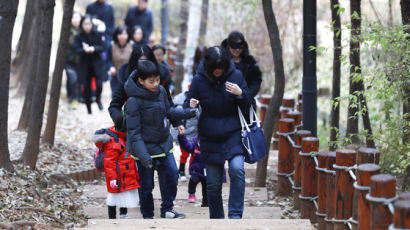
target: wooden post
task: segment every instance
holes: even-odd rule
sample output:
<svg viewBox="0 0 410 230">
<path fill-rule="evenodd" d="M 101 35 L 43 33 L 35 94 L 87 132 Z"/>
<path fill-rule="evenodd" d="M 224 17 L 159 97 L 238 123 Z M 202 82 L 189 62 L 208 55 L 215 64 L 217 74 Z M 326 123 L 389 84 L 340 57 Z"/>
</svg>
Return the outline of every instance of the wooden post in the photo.
<svg viewBox="0 0 410 230">
<path fill-rule="evenodd" d="M 389 230 L 392 229 L 410 229 L 410 200 L 400 200 L 400 199 L 394 203 L 394 212 L 393 223 L 394 224 L 390 225 Z"/>
<path fill-rule="evenodd" d="M 410 200 L 410 192 L 405 192 L 407 193 L 401 193 L 398 198 L 398 200 Z"/>
<path fill-rule="evenodd" d="M 286 118 L 286 115 L 288 112 L 293 110 L 295 101 L 294 100 L 293 98 L 283 98 L 282 102 L 282 106 L 280 108 L 280 115 L 278 115 L 275 119 L 274 131 L 273 136 L 273 140 L 272 149 L 274 150 L 278 150 L 278 137 L 277 132 L 279 129 L 279 120 L 282 118 Z"/>
<path fill-rule="evenodd" d="M 358 180 L 354 183 L 355 193 L 357 196 L 356 208 L 354 203 L 353 206 L 353 219 L 358 221 L 357 229 L 364 230 L 370 230 L 370 216 L 369 203 L 366 199 L 366 195 L 370 190 L 370 177 L 380 173 L 380 166 L 374 164 L 370 164 L 362 164 L 358 166 L 356 174 Z"/>
<path fill-rule="evenodd" d="M 334 230 L 349 230 L 348 226 L 345 223 L 345 221 L 349 220 L 352 216 L 353 190 L 354 192 L 353 186 L 354 180 L 346 169 L 355 165 L 357 152 L 355 150 L 343 149 L 336 151 L 336 163 L 334 166 L 336 173 L 335 179 L 336 189 L 335 193 L 336 195 L 335 211 L 334 224 Z"/>
<path fill-rule="evenodd" d="M 259 99 L 260 103 L 261 103 L 260 112 L 260 119 L 263 126 L 263 124 L 264 118 L 267 110 L 268 104 L 269 104 L 271 99 L 271 95 L 266 94 L 262 94 Z"/>
<path fill-rule="evenodd" d="M 303 112 L 303 101 L 301 100 L 299 101 L 298 102 L 298 103 L 296 107 L 297 111 L 302 112 Z"/>
<path fill-rule="evenodd" d="M 366 195 L 366 199 L 370 202 L 370 229 L 375 230 L 387 230 L 389 226 L 393 220 L 393 216 L 388 207 L 386 203 L 392 202 L 399 197 L 396 194 L 396 182 L 395 178 L 391 175 L 387 174 L 378 174 L 374 175 L 370 178 L 371 182 L 371 188 L 370 193 Z"/>
<path fill-rule="evenodd" d="M 291 111 L 286 114 L 286 118 L 290 118 L 295 120 L 295 129 L 300 130 L 303 128 L 301 122 L 302 124 L 302 113 L 298 111 L 294 110 L 296 111 Z"/>
<path fill-rule="evenodd" d="M 300 209 L 302 218 L 309 218 L 312 223 L 316 223 L 316 208 L 313 202 L 311 202 L 317 198 L 317 174 L 315 161 L 313 152 L 317 152 L 319 147 L 319 139 L 315 137 L 305 137 L 302 141 L 302 149 L 299 154 L 301 157 L 302 169 L 301 186 L 302 184 L 301 194 L 299 195 L 300 201 Z"/>
<path fill-rule="evenodd" d="M 335 210 L 334 206 L 336 202 L 335 185 L 335 176 L 336 172 L 334 170 L 333 166 L 336 162 L 336 152 L 329 152 L 328 155 L 326 165 L 327 171 L 326 169 L 327 177 L 327 194 L 328 196 L 326 202 L 326 219 L 325 217 L 326 225 L 326 230 L 333 230 L 334 226 L 332 220 L 334 218 L 335 214 Z"/>
<path fill-rule="evenodd" d="M 292 185 L 289 178 L 294 171 L 294 158 L 292 150 L 292 145 L 287 139 L 288 134 L 293 140 L 295 134 L 289 134 L 294 132 L 294 125 L 295 119 L 283 118 L 285 119 L 280 119 L 279 126 L 279 142 L 278 165 L 278 195 L 289 196 L 292 192 Z"/>
<path fill-rule="evenodd" d="M 295 143 L 295 148 L 293 148 L 294 160 L 294 166 L 295 172 L 293 177 L 294 183 L 293 187 L 294 193 L 293 191 L 294 205 L 294 209 L 299 211 L 300 207 L 300 201 L 299 197 L 301 190 L 301 178 L 302 174 L 301 155 L 300 157 L 299 153 L 301 150 L 302 143 L 302 139 L 305 137 L 310 137 L 311 135 L 311 131 L 307 130 L 300 130 L 296 132 Z"/>
<path fill-rule="evenodd" d="M 378 164 L 379 162 L 379 158 L 380 154 L 378 150 L 374 148 L 367 148 L 361 147 L 363 148 L 359 148 L 356 160 L 356 165 L 360 166 L 360 165 L 368 163 Z M 352 220 L 351 222 L 352 226 L 352 230 L 357 230 L 358 228 L 358 197 L 361 190 L 359 189 L 355 189 L 354 192 L 353 201 L 352 216 Z M 369 175 L 368 185 L 365 186 L 370 186 L 370 177 Z M 363 198 L 368 192 L 369 191 L 365 191 L 364 195 Z M 358 176 L 358 172 L 356 172 L 356 176 Z M 361 228 L 359 229 L 363 229 L 365 228 Z"/>
<path fill-rule="evenodd" d="M 326 210 L 327 188 L 327 179 L 326 168 L 327 168 L 326 164 L 328 156 L 328 152 L 319 152 L 318 155 L 318 166 L 316 167 L 317 173 L 317 181 L 318 188 L 317 186 L 318 202 L 317 200 L 318 205 L 318 209 L 316 213 L 318 222 L 318 229 L 321 230 L 326 230 L 326 223 L 324 219 L 326 216 Z"/>
<path fill-rule="evenodd" d="M 359 147 L 356 163 L 357 161 L 357 165 L 359 165 L 367 163 L 379 164 L 379 162 L 380 154 L 378 150 L 374 148 L 367 148 L 361 147 L 360 149 Z"/>
</svg>

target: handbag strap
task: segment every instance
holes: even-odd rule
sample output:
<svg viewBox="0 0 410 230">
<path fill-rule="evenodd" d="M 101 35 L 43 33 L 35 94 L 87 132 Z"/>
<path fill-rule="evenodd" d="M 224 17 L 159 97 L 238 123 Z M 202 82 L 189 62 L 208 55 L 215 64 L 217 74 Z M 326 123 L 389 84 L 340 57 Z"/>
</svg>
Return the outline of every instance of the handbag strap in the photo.
<svg viewBox="0 0 410 230">
<path fill-rule="evenodd" d="M 246 130 L 245 129 L 249 132 L 250 132 L 250 130 L 247 124 L 246 125 L 246 120 L 243 115 L 240 108 L 238 107 L 240 106 L 237 107 L 240 121 L 242 128 L 242 130 Z"/>
<path fill-rule="evenodd" d="M 258 127 L 261 127 L 261 122 L 257 115 L 255 110 L 254 109 L 252 105 L 251 104 L 250 111 L 250 123 L 253 124 L 251 123 L 256 122 Z"/>
</svg>

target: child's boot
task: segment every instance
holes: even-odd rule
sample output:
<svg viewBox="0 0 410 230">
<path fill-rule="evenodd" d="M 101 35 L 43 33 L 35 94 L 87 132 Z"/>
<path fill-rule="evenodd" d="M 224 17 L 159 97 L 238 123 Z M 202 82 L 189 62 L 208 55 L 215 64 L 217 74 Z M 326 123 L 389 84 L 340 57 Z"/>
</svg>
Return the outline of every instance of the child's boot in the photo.
<svg viewBox="0 0 410 230">
<path fill-rule="evenodd" d="M 195 203 L 196 201 L 196 199 L 195 194 L 190 194 L 188 198 L 188 202 L 191 203 Z"/>
</svg>

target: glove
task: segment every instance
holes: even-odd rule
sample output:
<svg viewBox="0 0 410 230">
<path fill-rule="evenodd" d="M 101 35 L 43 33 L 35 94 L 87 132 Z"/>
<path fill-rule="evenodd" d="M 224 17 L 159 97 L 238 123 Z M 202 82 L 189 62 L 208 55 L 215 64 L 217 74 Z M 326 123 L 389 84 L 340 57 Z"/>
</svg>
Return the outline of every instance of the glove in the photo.
<svg viewBox="0 0 410 230">
<path fill-rule="evenodd" d="M 185 112 L 189 114 L 189 117 L 187 119 L 195 117 L 197 114 L 198 109 L 196 108 L 187 108 L 186 107 Z"/>
<path fill-rule="evenodd" d="M 110 187 L 113 189 L 118 189 L 117 181 L 115 180 L 111 180 L 110 183 Z"/>
<path fill-rule="evenodd" d="M 152 160 L 150 157 L 149 160 L 145 160 L 145 161 L 140 160 L 141 164 L 146 168 L 152 168 L 153 167 Z"/>
<path fill-rule="evenodd" d="M 115 129 L 118 131 L 122 130 L 123 126 L 123 117 L 121 114 L 115 121 Z"/>
</svg>

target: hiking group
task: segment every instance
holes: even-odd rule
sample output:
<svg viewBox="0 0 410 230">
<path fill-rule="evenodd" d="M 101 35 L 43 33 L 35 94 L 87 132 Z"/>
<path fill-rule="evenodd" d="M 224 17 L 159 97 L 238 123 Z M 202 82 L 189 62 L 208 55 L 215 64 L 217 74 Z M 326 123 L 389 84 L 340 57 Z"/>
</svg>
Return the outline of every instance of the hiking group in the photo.
<svg viewBox="0 0 410 230">
<path fill-rule="evenodd" d="M 177 212 L 173 207 L 176 198 L 178 182 L 185 179 L 185 166 L 190 155 L 189 167 L 188 202 L 196 202 L 196 186 L 201 182 L 203 195 L 201 206 L 209 208 L 209 218 L 225 218 L 222 196 L 222 186 L 225 179 L 225 162 L 227 162 L 230 187 L 228 206 L 228 217 L 234 219 L 242 218 L 245 188 L 244 156 L 246 151 L 242 143 L 241 134 L 241 125 L 238 114 L 238 107 L 246 114 L 255 103 L 254 98 L 258 92 L 262 81 L 262 74 L 255 59 L 249 53 L 248 45 L 242 33 L 238 31 L 231 32 L 221 45 L 209 47 L 197 46 L 191 67 L 187 68 L 188 72 L 189 91 L 173 96 L 174 88 L 171 75 L 172 69 L 165 61 L 166 47 L 158 44 L 150 46 L 150 35 L 153 30 L 153 15 L 147 7 L 147 0 L 138 0 L 138 6 L 129 8 L 124 24 L 114 28 L 113 7 L 103 0 L 99 0 L 87 6 L 87 15 L 81 16 L 77 11 L 73 14 L 71 35 L 66 67 L 68 99 L 70 103 L 76 100 L 83 101 L 86 105 L 88 113 L 92 113 L 91 104 L 94 99 L 100 110 L 104 110 L 101 102 L 102 82 L 109 79 L 111 84 L 112 100 L 108 109 L 114 125 L 108 128 L 97 130 L 92 138 L 98 148 L 95 158 L 96 168 L 106 173 L 108 218 L 116 218 L 116 207 L 120 208 L 120 218 L 128 218 L 127 209 L 139 206 L 143 219 L 154 219 L 154 201 L 152 192 L 154 188 L 154 172 L 157 171 L 161 199 L 160 218 L 184 218 L 185 214 Z M 174 142 L 178 142 L 182 152 L 179 169 L 174 156 Z"/>
</svg>

